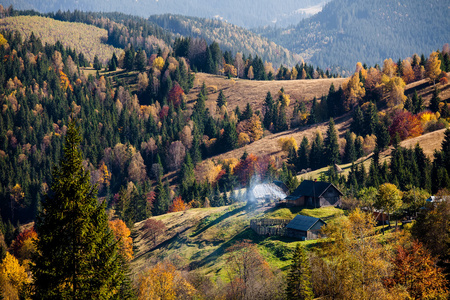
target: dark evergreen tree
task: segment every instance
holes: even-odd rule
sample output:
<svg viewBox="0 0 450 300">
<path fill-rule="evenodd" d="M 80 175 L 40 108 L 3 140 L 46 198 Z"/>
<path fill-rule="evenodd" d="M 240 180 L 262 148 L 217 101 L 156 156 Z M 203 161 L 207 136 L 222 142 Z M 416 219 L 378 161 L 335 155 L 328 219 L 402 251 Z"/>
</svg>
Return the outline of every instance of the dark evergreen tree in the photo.
<svg viewBox="0 0 450 300">
<path fill-rule="evenodd" d="M 117 68 L 119 64 L 118 61 L 117 57 L 114 51 L 111 59 L 109 63 L 109 71 L 116 71 Z"/>
<path fill-rule="evenodd" d="M 157 185 L 155 190 L 156 194 L 156 197 L 154 203 L 154 215 L 159 215 L 167 213 L 169 206 L 169 201 L 168 196 L 166 192 L 166 189 L 163 183 L 160 178 Z"/>
<path fill-rule="evenodd" d="M 223 90 L 220 90 L 218 97 L 217 102 L 216 101 L 218 109 L 220 109 L 223 107 L 221 106 L 226 106 L 227 104 L 227 100 L 223 92 Z"/>
<path fill-rule="evenodd" d="M 223 152 L 225 152 L 230 151 L 237 148 L 237 144 L 238 138 L 236 128 L 236 124 L 233 122 L 227 122 L 224 127 L 224 132 L 222 138 L 222 144 L 221 148 Z"/>
<path fill-rule="evenodd" d="M 358 106 L 354 109 L 353 114 L 353 121 L 351 125 L 351 131 L 355 133 L 357 135 L 359 135 L 363 134 L 364 126 L 364 115 L 360 107 Z"/>
<path fill-rule="evenodd" d="M 235 110 L 234 111 L 235 115 L 237 119 L 237 120 L 241 120 L 242 115 L 240 110 L 239 106 L 236 106 Z"/>
<path fill-rule="evenodd" d="M 141 72 L 145 70 L 147 63 L 147 58 L 144 50 L 138 50 L 137 54 L 136 52 L 135 63 L 136 69 Z"/>
<path fill-rule="evenodd" d="M 79 147 L 81 139 L 74 121 L 69 124 L 65 141 L 64 154 L 59 166 L 54 170 L 51 188 L 43 204 L 35 225 L 39 238 L 36 243 L 37 253 L 33 259 L 32 270 L 34 281 L 34 298 L 39 299 L 100 299 L 121 298 L 118 294 L 125 279 L 123 260 L 118 251 L 117 245 L 111 232 L 108 227 L 108 221 L 105 211 L 106 201 L 99 205 L 96 198 L 97 189 L 91 185 L 89 172 L 85 171 L 82 165 L 82 155 Z"/>
<path fill-rule="evenodd" d="M 316 124 L 317 122 L 317 100 L 315 96 L 313 99 L 313 100 L 310 112 L 310 115 L 308 120 L 308 124 Z"/>
<path fill-rule="evenodd" d="M 428 158 L 425 154 L 423 150 L 418 143 L 417 143 L 414 150 L 415 158 L 418 169 L 420 170 L 419 175 L 419 187 L 430 192 L 431 192 L 431 166 L 430 162 Z"/>
<path fill-rule="evenodd" d="M 308 137 L 304 136 L 298 150 L 297 160 L 296 167 L 297 170 L 300 171 L 309 167 L 309 160 L 308 156 L 309 150 L 309 144 Z"/>
<path fill-rule="evenodd" d="M 288 130 L 288 122 L 286 116 L 286 105 L 282 102 L 280 108 L 278 112 L 278 116 L 276 122 L 274 122 L 275 124 L 274 123 L 277 132 L 285 131 Z"/>
<path fill-rule="evenodd" d="M 133 47 L 126 49 L 123 63 L 123 67 L 128 71 L 129 71 L 133 70 L 134 66 L 134 63 L 135 55 Z"/>
<path fill-rule="evenodd" d="M 445 168 L 448 170 L 450 170 L 450 129 L 447 129 L 444 133 L 445 136 L 443 142 L 442 140 L 442 145 L 441 150 L 445 163 Z"/>
<path fill-rule="evenodd" d="M 219 69 L 220 66 L 221 68 L 223 57 L 222 52 L 218 43 L 214 41 L 214 43 L 213 41 L 209 47 L 208 47 L 211 53 L 212 60 L 213 64 L 212 74 L 217 74 Z"/>
<path fill-rule="evenodd" d="M 102 69 L 102 64 L 99 59 L 97 55 L 95 55 L 93 65 L 94 69 L 98 71 Z"/>
<path fill-rule="evenodd" d="M 356 159 L 357 159 L 364 156 L 363 146 L 362 142 L 362 138 L 360 137 L 356 137 L 355 140 L 355 147 Z"/>
<path fill-rule="evenodd" d="M 324 166 L 323 159 L 324 161 L 324 155 L 325 151 L 324 150 L 323 139 L 320 133 L 318 131 L 312 144 L 310 153 L 309 157 L 310 165 L 313 170 L 316 169 L 320 168 Z"/>
<path fill-rule="evenodd" d="M 286 293 L 287 299 L 295 299 L 310 300 L 314 298 L 311 282 L 311 269 L 308 257 L 304 248 L 297 242 L 296 248 L 293 255 L 292 261 L 287 279 L 287 284 Z"/>
<path fill-rule="evenodd" d="M 423 111 L 424 107 L 423 107 L 424 105 L 422 96 L 418 96 L 417 92 L 415 89 L 413 96 L 411 100 L 412 102 L 412 106 L 414 110 L 415 111 L 412 111 L 413 114 L 417 114 Z"/>
<path fill-rule="evenodd" d="M 433 112 L 438 112 L 439 110 L 439 104 L 441 101 L 440 97 L 439 96 L 440 91 L 436 86 L 433 91 L 432 97 L 430 101 L 430 104 L 429 109 Z"/>
<path fill-rule="evenodd" d="M 247 103 L 245 110 L 242 113 L 240 118 L 241 122 L 243 120 L 248 120 L 252 117 L 253 113 L 253 111 L 250 103 Z"/>
<path fill-rule="evenodd" d="M 206 51 L 206 61 L 205 72 L 207 73 L 214 74 L 218 73 L 216 71 L 216 66 L 214 61 L 213 58 L 210 48 L 208 47 Z"/>
<path fill-rule="evenodd" d="M 415 109 L 413 105 L 412 99 L 410 97 L 406 97 L 408 98 L 406 99 L 404 105 L 404 109 L 405 109 L 410 112 L 413 113 L 414 113 Z"/>
<path fill-rule="evenodd" d="M 345 163 L 349 163 L 354 161 L 356 160 L 356 156 L 354 139 L 350 131 L 347 131 L 345 136 L 346 144 L 345 149 L 343 162 Z"/>
<path fill-rule="evenodd" d="M 377 125 L 375 133 L 377 140 L 376 139 L 377 147 L 380 151 L 382 151 L 387 148 L 390 142 L 390 136 L 388 131 L 384 123 L 379 122 Z"/>
<path fill-rule="evenodd" d="M 192 161 L 194 165 L 201 161 L 202 159 L 200 148 L 201 143 L 201 139 L 200 134 L 197 128 L 197 126 L 194 126 L 193 135 L 193 140 L 192 144 L 191 153 Z"/>
<path fill-rule="evenodd" d="M 270 129 L 270 127 L 273 122 L 273 118 L 274 102 L 270 92 L 268 92 L 265 99 L 263 113 L 264 111 L 264 115 L 263 124 L 266 129 Z"/>
<path fill-rule="evenodd" d="M 326 164 L 329 165 L 335 164 L 339 163 L 339 150 L 338 137 L 337 132 L 335 128 L 335 124 L 333 118 L 330 118 L 327 131 L 327 136 L 325 140 L 324 145 L 326 150 L 325 152 L 325 156 Z"/>
</svg>

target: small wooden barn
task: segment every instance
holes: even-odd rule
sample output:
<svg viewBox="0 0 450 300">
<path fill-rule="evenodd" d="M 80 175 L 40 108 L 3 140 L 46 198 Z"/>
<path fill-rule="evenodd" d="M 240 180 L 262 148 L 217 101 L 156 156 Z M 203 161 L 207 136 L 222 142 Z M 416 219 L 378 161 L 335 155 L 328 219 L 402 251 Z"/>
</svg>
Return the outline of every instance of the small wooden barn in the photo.
<svg viewBox="0 0 450 300">
<path fill-rule="evenodd" d="M 299 186 L 292 194 L 283 199 L 280 203 L 285 205 L 289 207 L 296 206 L 308 207 L 313 208 L 318 208 L 328 206 L 336 206 L 340 204 L 340 197 L 343 195 L 338 188 L 331 183 L 318 181 L 304 180 Z"/>
<path fill-rule="evenodd" d="M 319 236 L 320 230 L 326 223 L 321 219 L 308 216 L 301 215 L 297 215 L 292 221 L 288 223 L 286 227 L 286 231 L 285 235 L 294 238 L 305 240 L 317 239 Z"/>
</svg>

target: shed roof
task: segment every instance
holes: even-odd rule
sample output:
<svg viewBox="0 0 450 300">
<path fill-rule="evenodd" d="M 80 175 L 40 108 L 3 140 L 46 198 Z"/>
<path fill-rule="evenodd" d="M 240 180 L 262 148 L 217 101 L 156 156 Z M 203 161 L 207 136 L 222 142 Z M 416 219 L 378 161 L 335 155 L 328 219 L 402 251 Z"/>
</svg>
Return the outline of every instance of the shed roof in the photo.
<svg viewBox="0 0 450 300">
<path fill-rule="evenodd" d="M 290 196 L 290 198 L 294 199 L 298 198 L 302 196 L 315 197 L 319 197 L 327 191 L 330 187 L 334 187 L 338 192 L 341 195 L 343 195 L 338 188 L 331 183 L 319 181 L 304 180 Z"/>
<path fill-rule="evenodd" d="M 320 223 L 326 224 L 325 222 L 318 218 L 302 215 L 297 215 L 286 227 L 288 228 L 297 230 L 302 231 L 307 231 L 311 229 L 317 222 L 322 222 Z"/>
</svg>

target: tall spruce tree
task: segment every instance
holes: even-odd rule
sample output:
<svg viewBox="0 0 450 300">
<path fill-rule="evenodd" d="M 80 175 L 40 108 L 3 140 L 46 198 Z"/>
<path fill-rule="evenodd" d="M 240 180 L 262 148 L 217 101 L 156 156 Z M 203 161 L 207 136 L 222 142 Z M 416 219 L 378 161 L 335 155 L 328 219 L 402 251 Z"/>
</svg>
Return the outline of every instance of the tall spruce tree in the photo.
<svg viewBox="0 0 450 300">
<path fill-rule="evenodd" d="M 105 211 L 106 201 L 99 205 L 97 201 L 97 188 L 91 185 L 89 172 L 85 171 L 82 165 L 82 154 L 79 148 L 81 138 L 75 121 L 71 121 L 68 128 L 64 149 L 64 155 L 58 167 L 54 169 L 50 192 L 47 194 L 35 224 L 39 238 L 36 243 L 37 251 L 31 267 L 35 286 L 34 295 L 36 299 L 101 299 L 127 298 L 120 294 L 121 288 L 126 281 L 126 277 L 123 264 L 124 260 L 119 253 L 113 235 L 108 226 L 108 221 Z"/>
<path fill-rule="evenodd" d="M 301 144 L 298 150 L 297 157 L 296 169 L 299 171 L 304 170 L 302 169 L 307 169 L 309 165 L 309 159 L 308 155 L 309 151 L 309 141 L 308 139 L 305 135 L 302 140 Z"/>
<path fill-rule="evenodd" d="M 304 248 L 297 243 L 287 280 L 287 284 L 286 293 L 287 299 L 294 299 L 298 300 L 307 299 L 313 299 L 314 297 L 311 284 L 311 268 L 306 254 Z"/>
<path fill-rule="evenodd" d="M 430 101 L 430 104 L 429 109 L 433 112 L 438 112 L 439 110 L 439 104 L 441 100 L 439 96 L 440 91 L 436 86 L 433 92 L 432 97 Z"/>
<path fill-rule="evenodd" d="M 320 168 L 324 166 L 323 162 L 324 158 L 324 149 L 323 140 L 322 136 L 320 132 L 316 132 L 315 138 L 312 144 L 309 157 L 309 161 L 310 165 L 313 170 L 316 169 Z"/>
<path fill-rule="evenodd" d="M 273 118 L 274 102 L 272 97 L 270 91 L 269 91 L 266 96 L 264 104 L 264 118 L 263 122 L 264 126 L 266 129 L 270 129 L 270 127 L 273 122 Z"/>
<path fill-rule="evenodd" d="M 356 159 L 356 154 L 354 144 L 354 138 L 351 133 L 350 131 L 347 131 L 345 136 L 346 142 L 345 150 L 344 155 L 344 162 L 347 163 L 354 162 Z"/>
<path fill-rule="evenodd" d="M 330 120 L 328 126 L 327 135 L 326 140 L 325 138 L 326 160 L 328 165 L 335 164 L 339 163 L 339 150 L 338 137 L 337 132 L 335 128 L 335 124 L 333 118 L 330 118 Z"/>
<path fill-rule="evenodd" d="M 312 105 L 310 111 L 310 115 L 308 119 L 308 124 L 316 124 L 317 122 L 317 115 L 316 117 L 317 111 L 317 100 L 315 96 L 313 99 Z"/>
<path fill-rule="evenodd" d="M 220 90 L 217 101 L 216 104 L 217 102 L 217 108 L 220 109 L 221 109 L 222 106 L 226 106 L 227 104 L 227 100 L 223 92 L 223 90 Z"/>
</svg>

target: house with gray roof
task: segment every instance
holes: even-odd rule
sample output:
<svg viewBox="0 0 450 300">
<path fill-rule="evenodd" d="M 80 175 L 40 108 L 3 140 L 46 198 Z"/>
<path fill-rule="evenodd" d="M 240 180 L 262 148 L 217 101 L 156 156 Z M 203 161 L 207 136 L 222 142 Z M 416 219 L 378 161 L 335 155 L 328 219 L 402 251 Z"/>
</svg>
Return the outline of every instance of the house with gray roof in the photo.
<svg viewBox="0 0 450 300">
<path fill-rule="evenodd" d="M 297 238 L 303 240 L 318 239 L 321 227 L 327 224 L 319 218 L 301 215 L 297 215 L 292 221 L 288 223 L 286 227 L 286 231 L 285 235 L 293 238 Z"/>
<path fill-rule="evenodd" d="M 331 183 L 318 181 L 304 180 L 294 192 L 279 202 L 289 207 L 296 206 L 314 208 L 318 208 L 328 206 L 336 206 L 340 204 L 340 197 L 343 196 L 342 192 L 335 186 Z"/>
</svg>

